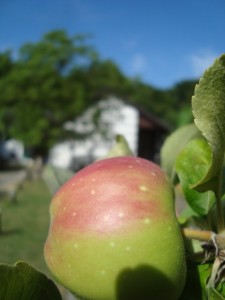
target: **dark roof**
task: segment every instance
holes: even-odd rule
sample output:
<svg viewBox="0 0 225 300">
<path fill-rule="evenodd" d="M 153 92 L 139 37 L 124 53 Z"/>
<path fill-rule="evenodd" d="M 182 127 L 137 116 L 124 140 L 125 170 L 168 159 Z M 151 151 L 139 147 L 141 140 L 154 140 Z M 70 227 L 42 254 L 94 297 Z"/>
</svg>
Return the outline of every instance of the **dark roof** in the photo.
<svg viewBox="0 0 225 300">
<path fill-rule="evenodd" d="M 140 116 L 140 127 L 145 127 L 157 129 L 164 133 L 169 133 L 170 131 L 170 129 L 168 125 L 152 114 L 145 111 L 143 109 L 137 108 L 139 110 Z"/>
<path fill-rule="evenodd" d="M 151 128 L 156 128 L 166 134 L 167 132 L 168 134 L 171 130 L 170 126 L 160 119 L 153 114 L 149 112 L 148 112 L 142 107 L 138 105 L 133 103 L 133 102 L 123 98 L 118 98 L 118 100 L 120 100 L 125 103 L 134 107 L 139 111 L 140 115 L 140 119 L 142 124 L 139 125 L 141 126 Z"/>
</svg>

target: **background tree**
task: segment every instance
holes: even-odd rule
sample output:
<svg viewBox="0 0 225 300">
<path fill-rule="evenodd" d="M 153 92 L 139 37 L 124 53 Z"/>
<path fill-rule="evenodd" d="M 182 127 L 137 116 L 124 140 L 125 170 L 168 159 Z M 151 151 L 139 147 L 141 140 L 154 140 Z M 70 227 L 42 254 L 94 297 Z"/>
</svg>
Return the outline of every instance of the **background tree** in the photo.
<svg viewBox="0 0 225 300">
<path fill-rule="evenodd" d="M 90 101 L 94 102 L 104 98 L 110 95 L 115 95 L 119 97 L 125 97 L 129 92 L 130 80 L 123 74 L 119 68 L 113 61 L 109 60 L 104 60 L 96 59 L 89 65 L 78 70 L 75 67 L 72 71 L 70 75 L 70 80 L 73 82 L 80 82 L 85 88 L 86 92 L 86 96 Z"/>
<path fill-rule="evenodd" d="M 22 47 L 19 52 L 18 58 L 14 63 L 12 68 L 1 78 L 0 85 L 0 103 L 3 110 L 1 118 L 2 130 L 4 127 L 4 136 L 8 137 L 12 136 L 22 140 L 28 148 L 32 149 L 33 154 L 45 156 L 53 142 L 62 137 L 65 132 L 63 129 L 64 122 L 71 118 L 76 117 L 86 106 L 85 100 L 88 98 L 83 97 L 83 86 L 78 83 L 71 85 L 67 79 L 69 70 L 73 65 L 78 64 L 81 58 L 86 60 L 86 62 L 92 61 L 96 55 L 92 48 L 85 44 L 85 36 L 68 37 L 64 31 L 55 31 L 45 35 L 41 41 L 35 44 L 27 44 Z"/>
<path fill-rule="evenodd" d="M 87 41 L 88 35 L 77 35 L 70 37 L 65 31 L 59 30 L 45 34 L 39 42 L 26 44 L 21 47 L 15 60 L 13 60 L 10 52 L 0 53 L 0 135 L 3 140 L 12 137 L 22 140 L 33 156 L 37 155 L 46 156 L 50 147 L 57 141 L 66 137 L 70 133 L 64 130 L 65 121 L 73 120 L 79 115 L 90 105 L 111 95 L 121 98 L 141 107 L 165 121 L 173 128 L 187 122 L 191 119 L 191 113 L 188 109 L 195 82 L 191 81 L 184 81 L 167 90 L 161 90 L 142 82 L 141 78 L 128 78 L 112 60 L 101 60 L 98 54 Z"/>
<path fill-rule="evenodd" d="M 13 66 L 13 63 L 11 59 L 11 53 L 8 51 L 4 53 L 0 53 L 0 82 L 2 81 L 4 77 L 8 75 L 8 74 L 11 70 Z M 0 102 L 1 106 L 0 113 L 0 137 L 1 139 L 5 139 L 6 138 L 7 122 L 8 124 L 9 113 L 5 106 L 6 105 L 1 105 L 4 104 Z"/>
<path fill-rule="evenodd" d="M 174 127 L 178 127 L 184 125 L 193 121 L 193 117 L 191 109 L 191 103 L 192 95 L 194 95 L 194 90 L 197 83 L 197 80 L 192 79 L 194 80 L 185 80 L 178 83 L 175 86 L 168 90 L 166 92 L 173 101 L 172 112 L 173 110 L 174 118 Z"/>
</svg>

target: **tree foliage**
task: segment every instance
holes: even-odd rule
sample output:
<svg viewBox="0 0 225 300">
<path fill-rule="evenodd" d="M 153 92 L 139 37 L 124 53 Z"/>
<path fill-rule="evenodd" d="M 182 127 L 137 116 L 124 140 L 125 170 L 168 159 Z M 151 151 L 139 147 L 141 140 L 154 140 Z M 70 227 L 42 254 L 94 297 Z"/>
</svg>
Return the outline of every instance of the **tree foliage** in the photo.
<svg viewBox="0 0 225 300">
<path fill-rule="evenodd" d="M 0 138 L 5 139 L 14 137 L 23 141 L 28 149 L 32 149 L 33 154 L 46 155 L 50 146 L 58 140 L 63 138 L 68 133 L 63 129 L 63 125 L 66 121 L 74 119 L 90 105 L 101 99 L 110 95 L 114 95 L 139 105 L 148 111 L 165 120 L 175 127 L 180 122 L 176 111 L 182 111 L 188 104 L 187 99 L 193 92 L 193 86 L 187 82 L 182 83 L 169 90 L 160 90 L 148 85 L 137 79 L 125 76 L 116 64 L 110 60 L 101 60 L 95 49 L 87 41 L 89 36 L 81 35 L 70 36 L 64 31 L 58 30 L 47 33 L 39 42 L 25 44 L 19 49 L 17 57 L 13 59 L 10 52 L 0 53 Z"/>
<path fill-rule="evenodd" d="M 42 41 L 35 44 L 26 44 L 20 49 L 17 60 L 13 62 L 11 69 L 6 68 L 5 76 L 1 78 L 0 85 L 0 103 L 2 108 L 2 112 L 0 121 L 1 125 L 1 130 L 4 137 L 16 137 L 24 141 L 26 145 L 39 154 L 45 154 L 48 149 L 54 141 L 61 137 L 63 133 L 63 123 L 69 119 L 73 118 L 81 112 L 85 105 L 83 86 L 78 83 L 70 84 L 68 78 L 69 68 L 82 58 L 89 60 L 93 60 L 94 52 L 90 47 L 85 44 L 85 36 L 68 37 L 64 31 L 56 31 L 45 35 Z M 4 63 L 6 54 L 0 58 L 2 63 L 0 65 L 4 67 Z"/>
</svg>

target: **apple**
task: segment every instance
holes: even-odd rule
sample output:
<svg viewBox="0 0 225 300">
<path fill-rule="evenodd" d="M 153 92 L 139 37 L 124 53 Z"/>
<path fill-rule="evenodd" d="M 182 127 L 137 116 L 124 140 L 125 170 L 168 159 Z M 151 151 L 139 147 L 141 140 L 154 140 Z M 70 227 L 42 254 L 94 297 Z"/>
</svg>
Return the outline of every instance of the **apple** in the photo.
<svg viewBox="0 0 225 300">
<path fill-rule="evenodd" d="M 49 232 L 44 251 L 46 262 L 54 277 L 73 293 L 86 299 L 103 300 L 149 300 L 159 300 L 163 299 L 172 300 L 178 299 L 183 289 L 186 275 L 186 268 L 183 241 L 180 229 L 175 214 L 173 191 L 169 181 L 164 173 L 156 164 L 141 158 L 127 156 L 103 159 L 87 166 L 76 174 L 60 188 L 53 198 L 50 207 L 51 222 Z"/>
</svg>

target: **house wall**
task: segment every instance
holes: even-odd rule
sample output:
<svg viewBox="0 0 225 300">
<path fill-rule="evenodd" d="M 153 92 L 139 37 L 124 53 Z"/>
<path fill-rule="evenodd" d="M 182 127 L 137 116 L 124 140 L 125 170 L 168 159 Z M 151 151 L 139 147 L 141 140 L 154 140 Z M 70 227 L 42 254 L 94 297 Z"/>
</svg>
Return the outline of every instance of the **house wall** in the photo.
<svg viewBox="0 0 225 300">
<path fill-rule="evenodd" d="M 68 122 L 65 127 L 70 130 L 78 131 L 80 133 L 85 133 L 93 131 L 87 139 L 64 141 L 55 145 L 50 152 L 49 163 L 57 167 L 77 169 L 101 157 L 105 156 L 114 143 L 115 134 L 121 134 L 126 138 L 130 147 L 134 154 L 137 154 L 138 148 L 138 137 L 139 113 L 137 109 L 130 105 L 125 104 L 116 98 L 112 97 L 106 100 L 101 101 L 95 106 L 86 111 L 80 118 L 73 122 Z M 97 124 L 94 125 L 93 118 L 97 111 L 101 112 Z"/>
</svg>

